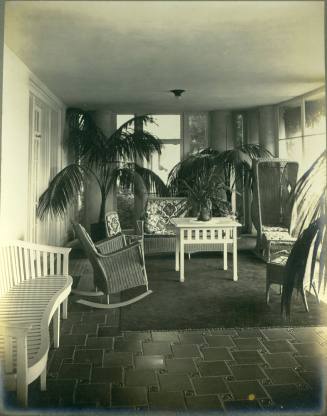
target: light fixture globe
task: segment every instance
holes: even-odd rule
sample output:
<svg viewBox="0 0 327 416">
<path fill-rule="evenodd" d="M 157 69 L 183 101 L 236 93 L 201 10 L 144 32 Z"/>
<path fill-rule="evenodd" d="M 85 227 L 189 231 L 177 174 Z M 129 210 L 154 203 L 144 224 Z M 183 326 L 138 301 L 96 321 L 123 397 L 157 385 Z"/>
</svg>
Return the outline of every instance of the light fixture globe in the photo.
<svg viewBox="0 0 327 416">
<path fill-rule="evenodd" d="M 177 99 L 181 98 L 182 94 L 186 91 L 183 89 L 173 89 L 169 91 L 172 92 Z"/>
</svg>

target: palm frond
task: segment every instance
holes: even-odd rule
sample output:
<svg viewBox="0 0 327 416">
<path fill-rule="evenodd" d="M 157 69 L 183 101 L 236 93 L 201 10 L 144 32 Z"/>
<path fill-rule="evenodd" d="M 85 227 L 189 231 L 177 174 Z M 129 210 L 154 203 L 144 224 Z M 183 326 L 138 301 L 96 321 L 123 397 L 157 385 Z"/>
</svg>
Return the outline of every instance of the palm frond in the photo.
<svg viewBox="0 0 327 416">
<path fill-rule="evenodd" d="M 168 196 L 168 190 L 161 178 L 152 171 L 141 166 L 135 163 L 127 163 L 122 166 L 117 167 L 112 171 L 111 176 L 110 187 L 114 184 L 118 184 L 123 187 L 130 188 L 134 189 L 137 185 L 137 180 L 141 180 L 146 189 L 148 193 L 154 193 L 161 196 Z"/>
<path fill-rule="evenodd" d="M 325 206 L 326 201 L 325 197 L 327 189 L 326 186 L 326 149 L 302 176 L 298 181 L 292 193 L 290 198 L 293 205 L 291 227 L 290 232 L 295 235 L 300 234 L 309 224 L 320 216 Z"/>
<path fill-rule="evenodd" d="M 124 160 L 136 161 L 138 157 L 148 160 L 152 154 L 156 152 L 160 154 L 162 145 L 159 139 L 150 133 L 144 130 L 136 130 L 131 133 L 122 131 L 120 135 L 115 133 L 107 139 L 106 145 L 108 149 L 113 156 L 113 161 Z"/>
<path fill-rule="evenodd" d="M 66 213 L 69 206 L 73 201 L 75 201 L 78 195 L 83 189 L 85 177 L 89 172 L 83 167 L 77 164 L 71 164 L 66 167 L 55 176 L 51 181 L 48 187 L 39 198 L 39 202 L 37 210 L 37 215 L 42 219 L 48 214 L 52 217 L 57 215 L 62 216 Z"/>
</svg>

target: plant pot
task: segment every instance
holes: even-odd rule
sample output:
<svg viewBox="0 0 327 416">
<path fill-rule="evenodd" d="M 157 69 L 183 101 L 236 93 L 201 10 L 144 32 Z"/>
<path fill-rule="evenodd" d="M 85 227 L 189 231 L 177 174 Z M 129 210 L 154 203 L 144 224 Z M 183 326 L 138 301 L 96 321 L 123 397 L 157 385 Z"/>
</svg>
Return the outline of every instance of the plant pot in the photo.
<svg viewBox="0 0 327 416">
<path fill-rule="evenodd" d="M 99 223 L 95 223 L 91 224 L 90 229 L 91 237 L 94 243 L 95 242 L 102 240 L 106 238 L 106 233 L 105 222 L 101 222 Z"/>
<path fill-rule="evenodd" d="M 212 217 L 212 212 L 210 207 L 206 206 L 200 206 L 199 214 L 197 219 L 200 221 L 209 221 Z"/>
</svg>

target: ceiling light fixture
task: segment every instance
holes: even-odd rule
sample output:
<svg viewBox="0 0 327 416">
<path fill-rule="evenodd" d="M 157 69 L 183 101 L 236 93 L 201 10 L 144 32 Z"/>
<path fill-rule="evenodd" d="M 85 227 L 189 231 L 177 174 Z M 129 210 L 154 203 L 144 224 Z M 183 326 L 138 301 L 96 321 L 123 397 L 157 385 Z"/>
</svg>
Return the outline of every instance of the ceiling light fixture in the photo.
<svg viewBox="0 0 327 416">
<path fill-rule="evenodd" d="M 174 94 L 175 98 L 180 99 L 182 95 L 185 91 L 184 89 L 174 89 L 169 91 L 172 92 Z"/>
</svg>

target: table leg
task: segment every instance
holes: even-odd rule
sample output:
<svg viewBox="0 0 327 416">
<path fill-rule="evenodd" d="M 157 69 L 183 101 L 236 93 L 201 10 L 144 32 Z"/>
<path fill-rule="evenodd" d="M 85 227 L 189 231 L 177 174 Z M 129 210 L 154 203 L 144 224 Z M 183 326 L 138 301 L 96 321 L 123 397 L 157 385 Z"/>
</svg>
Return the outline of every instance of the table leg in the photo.
<svg viewBox="0 0 327 416">
<path fill-rule="evenodd" d="M 178 271 L 179 271 L 180 267 L 179 254 L 180 236 L 178 230 L 177 231 L 176 235 L 175 252 L 175 270 Z"/>
<path fill-rule="evenodd" d="M 183 234 L 182 236 L 183 231 L 181 228 L 179 236 L 179 241 L 180 267 L 180 282 L 184 282 L 184 247 Z"/>
<path fill-rule="evenodd" d="M 237 281 L 238 280 L 237 265 L 237 230 L 236 227 L 233 231 L 233 281 Z"/>
<path fill-rule="evenodd" d="M 224 263 L 223 269 L 226 270 L 228 269 L 227 256 L 227 244 L 224 243 L 223 261 L 224 262 L 223 265 Z"/>
</svg>

